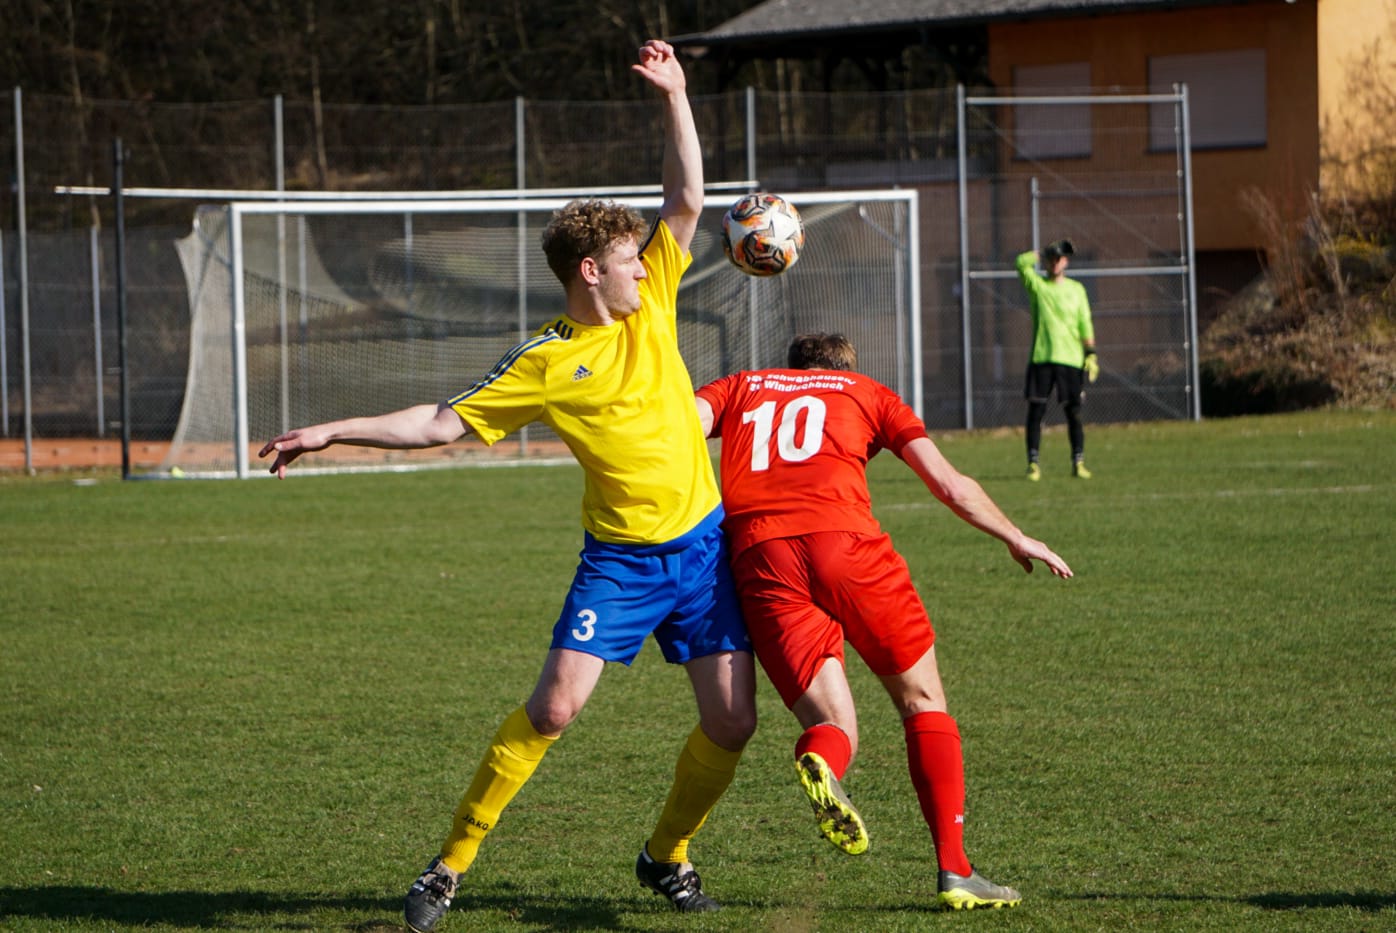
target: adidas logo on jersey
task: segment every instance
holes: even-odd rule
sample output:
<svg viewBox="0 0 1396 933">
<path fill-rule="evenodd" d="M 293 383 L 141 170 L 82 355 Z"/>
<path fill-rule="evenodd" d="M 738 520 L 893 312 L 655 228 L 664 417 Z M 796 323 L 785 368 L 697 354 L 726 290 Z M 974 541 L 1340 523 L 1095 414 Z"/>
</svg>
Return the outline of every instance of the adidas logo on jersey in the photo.
<svg viewBox="0 0 1396 933">
<path fill-rule="evenodd" d="M 594 374 L 583 365 L 579 365 L 572 376 L 572 381 L 577 381 L 591 376 Z"/>
</svg>

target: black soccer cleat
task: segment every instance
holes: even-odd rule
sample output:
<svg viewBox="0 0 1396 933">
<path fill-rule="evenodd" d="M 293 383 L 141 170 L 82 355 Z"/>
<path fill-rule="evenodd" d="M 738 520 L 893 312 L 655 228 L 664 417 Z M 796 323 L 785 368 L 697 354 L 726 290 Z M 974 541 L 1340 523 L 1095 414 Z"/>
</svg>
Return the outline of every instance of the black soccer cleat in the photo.
<svg viewBox="0 0 1396 933">
<path fill-rule="evenodd" d="M 410 888 L 404 900 L 404 918 L 408 928 L 416 933 L 430 933 L 448 909 L 456 892 L 458 875 L 441 862 L 441 858 L 436 856 Z"/>
<path fill-rule="evenodd" d="M 678 911 L 685 912 L 713 912 L 721 909 L 721 905 L 702 892 L 700 877 L 690 862 L 664 863 L 654 861 L 643 846 L 636 863 L 636 876 L 640 883 L 654 892 L 667 898 Z"/>
</svg>

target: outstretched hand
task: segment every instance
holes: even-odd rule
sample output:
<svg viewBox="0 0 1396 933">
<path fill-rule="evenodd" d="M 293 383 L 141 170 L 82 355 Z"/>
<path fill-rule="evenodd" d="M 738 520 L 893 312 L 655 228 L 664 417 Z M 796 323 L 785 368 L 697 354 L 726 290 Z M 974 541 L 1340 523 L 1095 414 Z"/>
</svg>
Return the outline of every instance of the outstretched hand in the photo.
<svg viewBox="0 0 1396 933">
<path fill-rule="evenodd" d="M 686 78 L 682 67 L 677 58 L 674 48 L 664 40 L 652 39 L 639 49 L 639 61 L 630 68 L 660 91 L 668 93 L 679 92 L 686 90 Z"/>
<path fill-rule="evenodd" d="M 287 467 L 303 453 L 320 450 L 328 446 L 328 442 L 315 434 L 313 429 L 297 429 L 278 436 L 267 442 L 258 453 L 259 458 L 264 458 L 273 452 L 277 453 L 276 457 L 268 471 L 281 479 L 285 478 Z"/>
<path fill-rule="evenodd" d="M 1025 536 L 1015 545 L 1010 543 L 1008 546 L 1013 559 L 1020 564 L 1026 572 L 1033 573 L 1033 559 L 1041 561 L 1055 576 L 1065 579 L 1073 577 L 1073 571 L 1062 558 L 1040 541 Z"/>
</svg>

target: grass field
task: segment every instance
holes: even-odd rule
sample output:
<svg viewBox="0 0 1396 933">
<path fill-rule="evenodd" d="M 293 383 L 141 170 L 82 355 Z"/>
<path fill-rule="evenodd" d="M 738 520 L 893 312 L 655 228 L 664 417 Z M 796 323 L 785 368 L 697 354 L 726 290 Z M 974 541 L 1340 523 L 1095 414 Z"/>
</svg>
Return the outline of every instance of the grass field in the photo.
<svg viewBox="0 0 1396 933">
<path fill-rule="evenodd" d="M 978 478 L 1012 518 L 1072 562 L 1075 580 L 1023 574 L 1000 546 L 936 505 L 907 469 L 885 454 L 872 469 L 877 514 L 907 557 L 938 627 L 940 664 L 966 749 L 969 854 L 989 877 L 1019 886 L 1026 900 L 1015 912 L 932 914 L 935 860 L 907 776 L 900 727 L 874 680 L 854 662 L 864 747 L 844 783 L 870 824 L 871 852 L 845 858 L 818 837 L 789 763 L 796 726 L 763 681 L 760 726 L 732 788 L 692 848 L 707 890 L 727 905 L 719 915 L 680 917 L 633 881 L 632 862 L 656 815 L 694 711 L 685 677 L 648 646 L 632 668 L 609 671 L 588 707 L 504 815 L 440 930 L 803 931 L 1024 930 L 1396 930 L 1396 470 L 1396 412 L 1343 412 L 1089 429 L 1092 482 L 1068 479 L 1064 435 L 1048 432 L 1042 483 L 1021 480 L 1021 437 L 1009 432 L 937 437 L 951 461 Z M 0 476 L 0 930 L 382 930 L 398 928 L 402 892 L 445 835 L 451 812 L 496 724 L 529 693 L 579 547 L 577 470 L 537 467 L 242 482 L 121 482 L 110 475 Z"/>
</svg>

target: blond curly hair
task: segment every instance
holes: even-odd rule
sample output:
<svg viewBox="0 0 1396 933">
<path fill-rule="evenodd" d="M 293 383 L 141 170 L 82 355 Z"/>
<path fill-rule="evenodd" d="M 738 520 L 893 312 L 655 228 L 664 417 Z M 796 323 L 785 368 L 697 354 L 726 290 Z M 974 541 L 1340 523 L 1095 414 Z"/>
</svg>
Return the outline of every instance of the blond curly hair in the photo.
<svg viewBox="0 0 1396 933">
<path fill-rule="evenodd" d="M 577 199 L 555 211 L 540 240 L 549 266 L 565 287 L 576 276 L 581 260 L 589 257 L 599 262 L 617 242 L 631 237 L 641 244 L 648 227 L 642 216 L 633 208 L 604 199 Z"/>
</svg>

